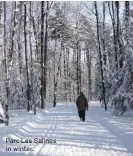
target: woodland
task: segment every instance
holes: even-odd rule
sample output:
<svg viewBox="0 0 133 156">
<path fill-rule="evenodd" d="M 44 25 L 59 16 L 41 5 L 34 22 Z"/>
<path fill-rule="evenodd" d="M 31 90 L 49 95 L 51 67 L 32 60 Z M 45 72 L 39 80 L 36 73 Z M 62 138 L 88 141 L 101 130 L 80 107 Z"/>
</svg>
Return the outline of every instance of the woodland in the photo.
<svg viewBox="0 0 133 156">
<path fill-rule="evenodd" d="M 37 2 L 29 1 L 0 1 L 0 104 L 5 112 L 5 116 L 8 124 L 9 117 L 8 112 L 15 109 L 27 109 L 27 111 L 33 110 L 35 115 L 37 112 L 37 108 L 45 109 L 47 105 L 51 105 L 56 108 L 56 102 L 74 102 L 82 90 L 89 101 L 99 100 L 100 99 L 105 110 L 106 110 L 112 106 L 114 115 L 122 114 L 126 111 L 133 109 L 133 26 L 133 3 L 128 1 L 122 2 L 117 1 L 99 2 L 95 1 L 81 2 L 73 2 L 39 1 Z"/>
</svg>

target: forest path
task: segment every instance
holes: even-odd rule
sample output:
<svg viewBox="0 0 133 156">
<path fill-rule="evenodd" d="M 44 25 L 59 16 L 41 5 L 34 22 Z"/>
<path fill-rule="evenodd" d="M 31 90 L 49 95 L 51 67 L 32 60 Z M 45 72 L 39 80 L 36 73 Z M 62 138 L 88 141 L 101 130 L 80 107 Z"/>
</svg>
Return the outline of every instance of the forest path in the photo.
<svg viewBox="0 0 133 156">
<path fill-rule="evenodd" d="M 0 145 L 0 156 L 10 156 L 8 155 L 17 156 L 15 155 L 23 156 L 27 155 L 31 156 L 33 155 L 42 156 L 40 155 L 49 156 L 109 156 L 133 156 L 133 120 L 125 114 L 125 116 L 119 117 L 112 117 L 110 111 L 105 112 L 101 107 L 100 109 L 100 104 L 96 103 L 91 103 L 91 105 L 86 113 L 86 121 L 84 122 L 79 121 L 77 110 L 75 104 L 68 104 L 64 105 L 59 103 L 56 108 L 47 109 L 43 111 L 39 110 L 36 116 L 32 114 L 21 111 L 18 116 L 12 118 L 8 127 L 2 126 L 0 128 L 0 138 L 1 136 Z M 23 142 L 27 138 L 28 140 L 32 140 L 32 143 L 6 143 L 5 140 L 8 137 L 15 139 L 23 139 Z M 56 143 L 51 144 L 45 143 L 35 143 L 34 140 L 36 138 L 40 138 L 51 139 L 56 140 Z M 20 151 L 16 152 L 13 151 L 13 147 L 19 147 L 17 146 L 24 147 L 28 147 L 33 149 L 33 151 L 28 151 L 24 152 Z M 6 146 L 11 147 L 12 151 L 6 152 Z"/>
</svg>

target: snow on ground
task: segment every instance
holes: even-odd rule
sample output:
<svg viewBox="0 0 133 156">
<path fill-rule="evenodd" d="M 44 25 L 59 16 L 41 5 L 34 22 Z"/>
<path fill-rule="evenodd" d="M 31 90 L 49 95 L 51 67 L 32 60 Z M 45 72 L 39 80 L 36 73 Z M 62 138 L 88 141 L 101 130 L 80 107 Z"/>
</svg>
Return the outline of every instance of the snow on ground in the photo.
<svg viewBox="0 0 133 156">
<path fill-rule="evenodd" d="M 133 118 L 126 114 L 120 117 L 115 117 L 111 116 L 110 110 L 106 112 L 102 108 L 98 107 L 101 105 L 97 102 L 91 102 L 89 109 L 86 113 L 86 122 L 80 122 L 78 116 L 75 104 L 58 104 L 56 108 L 54 108 L 43 110 L 38 110 L 36 117 L 32 113 L 28 113 L 24 111 L 17 111 L 15 115 L 10 119 L 10 125 L 6 128 L 4 124 L 0 124 L 0 156 L 17 156 L 15 155 L 24 156 L 31 156 L 35 155 L 40 156 L 86 156 L 133 156 Z M 34 138 L 56 139 L 56 143 L 51 144 L 45 143 L 6 143 L 5 139 L 9 137 L 15 139 L 29 139 L 34 140 Z M 33 149 L 33 151 L 25 151 L 14 152 L 12 147 L 19 147 L 17 146 L 23 147 L 25 146 Z M 11 147 L 12 151 L 7 152 L 5 147 Z"/>
</svg>

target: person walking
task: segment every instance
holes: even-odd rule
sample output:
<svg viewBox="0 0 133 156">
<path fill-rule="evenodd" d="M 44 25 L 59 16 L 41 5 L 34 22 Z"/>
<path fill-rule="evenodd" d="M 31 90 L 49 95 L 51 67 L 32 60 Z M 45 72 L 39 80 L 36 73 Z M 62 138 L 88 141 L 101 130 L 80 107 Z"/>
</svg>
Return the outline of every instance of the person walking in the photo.
<svg viewBox="0 0 133 156">
<path fill-rule="evenodd" d="M 79 97 L 77 98 L 76 103 L 78 111 L 79 117 L 81 121 L 85 121 L 85 111 L 88 110 L 88 103 L 87 99 L 83 93 L 84 92 L 81 92 Z"/>
</svg>

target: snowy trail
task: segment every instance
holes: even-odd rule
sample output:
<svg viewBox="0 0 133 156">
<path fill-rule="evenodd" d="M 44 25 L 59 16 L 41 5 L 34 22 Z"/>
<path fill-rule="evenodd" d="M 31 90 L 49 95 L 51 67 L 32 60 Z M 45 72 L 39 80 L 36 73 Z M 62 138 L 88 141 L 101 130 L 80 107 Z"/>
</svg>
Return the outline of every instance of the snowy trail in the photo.
<svg viewBox="0 0 133 156">
<path fill-rule="evenodd" d="M 0 125 L 0 156 L 6 156 L 10 155 L 15 156 L 17 155 L 22 156 L 28 155 L 29 156 L 37 155 L 38 156 L 72 156 L 133 156 L 133 122 L 132 118 L 126 117 L 111 117 L 110 112 L 106 112 L 98 106 L 99 107 L 95 106 L 93 102 L 91 106 L 86 113 L 86 122 L 80 122 L 78 117 L 76 108 L 74 104 L 59 105 L 55 108 L 48 109 L 43 111 L 39 111 L 35 118 L 34 115 L 22 112 L 18 112 L 19 115 L 11 119 L 9 127 L 7 127 Z M 6 143 L 5 140 L 6 137 L 17 138 L 27 138 L 32 139 L 37 138 L 56 139 L 56 144 L 51 144 L 33 143 L 29 144 L 25 143 Z M 17 152 L 11 151 L 9 152 L 5 151 L 6 146 L 14 147 L 19 146 L 33 147 L 33 151 L 21 152 Z"/>
</svg>

